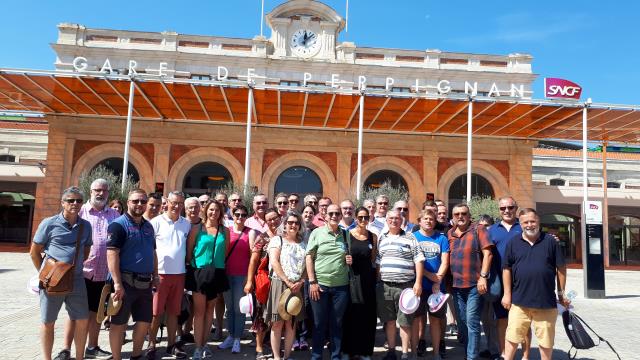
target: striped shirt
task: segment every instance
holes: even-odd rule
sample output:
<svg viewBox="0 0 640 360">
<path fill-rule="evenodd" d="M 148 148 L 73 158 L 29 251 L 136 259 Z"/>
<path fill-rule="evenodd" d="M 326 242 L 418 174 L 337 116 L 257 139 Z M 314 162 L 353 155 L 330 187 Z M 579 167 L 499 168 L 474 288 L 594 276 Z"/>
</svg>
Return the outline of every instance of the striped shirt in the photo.
<svg viewBox="0 0 640 360">
<path fill-rule="evenodd" d="M 415 265 L 419 262 L 424 262 L 425 258 L 422 252 L 418 250 L 417 240 L 413 234 L 401 231 L 400 234 L 394 235 L 387 232 L 381 235 L 378 245 L 378 252 L 376 262 L 380 268 L 380 272 L 381 280 L 385 282 L 402 283 L 415 280 Z"/>
</svg>

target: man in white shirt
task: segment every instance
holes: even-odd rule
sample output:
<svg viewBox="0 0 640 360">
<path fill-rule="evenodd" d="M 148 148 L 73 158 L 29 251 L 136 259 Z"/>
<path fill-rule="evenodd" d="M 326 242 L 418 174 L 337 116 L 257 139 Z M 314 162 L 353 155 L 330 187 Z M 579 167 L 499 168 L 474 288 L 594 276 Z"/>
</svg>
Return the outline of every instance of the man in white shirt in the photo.
<svg viewBox="0 0 640 360">
<path fill-rule="evenodd" d="M 163 315 L 166 310 L 167 340 L 167 353 L 177 358 L 186 358 L 186 354 L 180 345 L 176 343 L 176 333 L 178 325 L 178 316 L 181 310 L 181 302 L 183 293 L 185 277 L 185 265 L 187 238 L 191 228 L 191 222 L 180 215 L 184 206 L 185 195 L 181 192 L 175 191 L 169 194 L 167 203 L 168 211 L 152 219 L 151 224 L 154 229 L 158 262 L 159 283 L 153 298 L 153 318 L 149 335 L 149 346 L 147 357 L 155 355 L 155 350 L 157 331 Z"/>
</svg>

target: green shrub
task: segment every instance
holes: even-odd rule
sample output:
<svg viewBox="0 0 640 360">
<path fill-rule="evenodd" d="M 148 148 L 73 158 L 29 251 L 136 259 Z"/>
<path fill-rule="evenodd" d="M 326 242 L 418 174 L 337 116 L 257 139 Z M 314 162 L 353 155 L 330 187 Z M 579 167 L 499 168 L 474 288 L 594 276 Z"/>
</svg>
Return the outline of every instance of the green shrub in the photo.
<svg viewBox="0 0 640 360">
<path fill-rule="evenodd" d="M 480 216 L 485 214 L 490 216 L 494 219 L 499 219 L 500 215 L 498 201 L 488 196 L 472 196 L 471 201 L 468 202 L 468 204 L 473 221 L 477 221 Z"/>
<path fill-rule="evenodd" d="M 351 198 L 355 203 L 356 207 L 362 206 L 364 199 L 372 199 L 374 202 L 379 195 L 386 195 L 389 199 L 389 208 L 391 209 L 396 201 L 403 200 L 409 201 L 409 195 L 407 189 L 401 186 L 397 187 L 392 186 L 390 182 L 386 181 L 380 186 L 376 188 L 368 187 L 363 187 L 361 192 L 361 196 L 359 200 L 356 199 L 356 194 L 352 194 Z"/>
<path fill-rule="evenodd" d="M 253 213 L 253 199 L 256 194 L 258 194 L 258 190 L 257 186 L 249 185 L 245 194 L 245 188 L 243 184 L 234 183 L 233 181 L 229 181 L 222 187 L 215 192 L 220 192 L 225 193 L 228 198 L 233 192 L 240 194 L 242 198 L 242 202 L 247 208 L 252 215 Z M 213 193 L 212 196 L 216 196 Z"/>
<path fill-rule="evenodd" d="M 90 187 L 92 182 L 96 179 L 101 178 L 107 180 L 110 188 L 109 195 L 109 200 L 118 199 L 126 206 L 129 191 L 139 187 L 139 183 L 134 181 L 131 175 L 129 174 L 124 187 L 122 187 L 122 174 L 117 175 L 112 171 L 101 165 L 100 165 L 88 172 L 83 172 L 80 176 L 78 183 L 78 187 L 83 191 L 86 200 L 90 198 Z"/>
</svg>

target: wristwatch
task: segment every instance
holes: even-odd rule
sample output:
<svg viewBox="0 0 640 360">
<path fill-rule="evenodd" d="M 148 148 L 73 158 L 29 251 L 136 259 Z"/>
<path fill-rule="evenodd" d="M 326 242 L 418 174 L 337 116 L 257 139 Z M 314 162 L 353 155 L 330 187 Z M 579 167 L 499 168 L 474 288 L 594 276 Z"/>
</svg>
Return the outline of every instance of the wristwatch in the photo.
<svg viewBox="0 0 640 360">
<path fill-rule="evenodd" d="M 318 284 L 318 281 L 316 280 L 310 280 L 309 283 L 311 285 Z"/>
<path fill-rule="evenodd" d="M 480 277 L 487 279 L 489 278 L 489 273 L 481 272 L 480 275 Z"/>
</svg>

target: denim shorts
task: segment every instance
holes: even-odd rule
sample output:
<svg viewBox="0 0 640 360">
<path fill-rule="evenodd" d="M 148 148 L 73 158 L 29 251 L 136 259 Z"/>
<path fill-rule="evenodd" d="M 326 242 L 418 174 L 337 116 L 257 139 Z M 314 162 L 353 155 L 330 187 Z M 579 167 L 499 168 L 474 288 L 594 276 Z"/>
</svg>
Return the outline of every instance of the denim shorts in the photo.
<svg viewBox="0 0 640 360">
<path fill-rule="evenodd" d="M 45 290 L 41 289 L 39 293 L 40 303 L 40 311 L 42 323 L 50 323 L 55 322 L 63 303 L 65 304 L 65 308 L 71 320 L 79 320 L 88 319 L 89 315 L 86 286 L 82 276 L 74 275 L 78 279 L 74 279 L 73 291 L 66 295 L 48 295 Z"/>
</svg>

